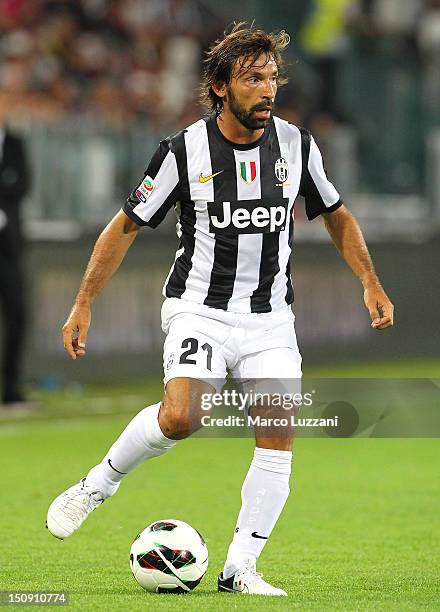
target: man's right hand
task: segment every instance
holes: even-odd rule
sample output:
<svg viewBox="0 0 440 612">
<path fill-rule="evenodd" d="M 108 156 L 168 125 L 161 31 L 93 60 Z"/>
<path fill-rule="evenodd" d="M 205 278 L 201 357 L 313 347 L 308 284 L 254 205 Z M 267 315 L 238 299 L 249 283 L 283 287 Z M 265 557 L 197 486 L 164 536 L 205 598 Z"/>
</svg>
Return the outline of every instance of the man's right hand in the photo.
<svg viewBox="0 0 440 612">
<path fill-rule="evenodd" d="M 138 232 L 139 226 L 135 223 L 121 210 L 114 217 L 101 233 L 96 243 L 89 261 L 72 310 L 63 328 L 63 335 L 64 347 L 69 356 L 74 360 L 78 357 L 83 357 L 86 352 L 86 339 L 91 320 L 91 304 L 122 262 L 130 246 L 133 242 Z"/>
<path fill-rule="evenodd" d="M 91 322 L 91 310 L 89 304 L 79 304 L 75 303 L 67 320 L 62 329 L 63 335 L 64 348 L 69 356 L 74 360 L 78 357 L 83 357 L 86 352 L 86 343 L 88 330 Z"/>
</svg>

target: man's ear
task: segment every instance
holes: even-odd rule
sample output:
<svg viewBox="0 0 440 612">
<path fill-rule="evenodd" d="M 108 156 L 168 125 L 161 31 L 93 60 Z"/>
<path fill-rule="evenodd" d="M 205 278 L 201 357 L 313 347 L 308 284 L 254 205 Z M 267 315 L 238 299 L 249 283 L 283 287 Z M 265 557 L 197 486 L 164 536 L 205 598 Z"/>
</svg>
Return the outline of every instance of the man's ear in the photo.
<svg viewBox="0 0 440 612">
<path fill-rule="evenodd" d="M 224 83 L 216 83 L 211 85 L 212 89 L 217 96 L 223 98 L 226 96 L 227 88 L 226 84 Z"/>
</svg>

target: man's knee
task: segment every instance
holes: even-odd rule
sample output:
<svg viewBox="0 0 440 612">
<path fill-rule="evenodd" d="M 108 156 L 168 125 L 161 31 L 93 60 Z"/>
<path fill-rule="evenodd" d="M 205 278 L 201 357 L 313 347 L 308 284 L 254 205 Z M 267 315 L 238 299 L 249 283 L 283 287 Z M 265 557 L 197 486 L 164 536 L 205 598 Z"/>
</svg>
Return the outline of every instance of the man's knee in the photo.
<svg viewBox="0 0 440 612">
<path fill-rule="evenodd" d="M 207 412 L 201 410 L 202 396 L 207 393 L 212 393 L 214 389 L 207 383 L 196 379 L 186 378 L 174 378 L 167 383 L 165 395 L 161 405 L 159 416 L 159 423 L 164 435 L 173 439 L 181 439 L 186 437 L 201 427 L 201 416 Z"/>
<path fill-rule="evenodd" d="M 190 413 L 188 402 L 183 397 L 177 401 L 166 394 L 161 404 L 159 415 L 159 424 L 164 435 L 172 439 L 181 439 L 185 438 L 191 433 L 189 412 Z"/>
</svg>

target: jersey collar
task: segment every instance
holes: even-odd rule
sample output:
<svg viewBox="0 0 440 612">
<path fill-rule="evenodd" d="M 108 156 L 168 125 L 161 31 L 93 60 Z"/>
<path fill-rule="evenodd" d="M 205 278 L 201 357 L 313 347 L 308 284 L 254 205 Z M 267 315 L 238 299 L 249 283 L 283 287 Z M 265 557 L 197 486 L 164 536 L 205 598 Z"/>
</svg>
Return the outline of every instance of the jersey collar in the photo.
<svg viewBox="0 0 440 612">
<path fill-rule="evenodd" d="M 212 125 L 215 136 L 223 142 L 230 146 L 234 149 L 239 150 L 250 150 L 256 148 L 265 142 L 268 136 L 270 131 L 273 124 L 273 117 L 270 118 L 269 122 L 260 138 L 251 143 L 247 144 L 241 144 L 233 142 L 227 139 L 222 133 L 218 126 L 215 115 L 211 115 L 208 119 L 208 122 Z"/>
</svg>

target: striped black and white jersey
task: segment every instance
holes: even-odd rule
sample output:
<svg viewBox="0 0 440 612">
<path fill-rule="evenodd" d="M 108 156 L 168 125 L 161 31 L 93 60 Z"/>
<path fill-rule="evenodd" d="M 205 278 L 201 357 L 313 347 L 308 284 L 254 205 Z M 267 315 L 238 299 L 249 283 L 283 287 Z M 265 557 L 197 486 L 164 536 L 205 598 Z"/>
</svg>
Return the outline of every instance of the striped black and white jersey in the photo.
<svg viewBox="0 0 440 612">
<path fill-rule="evenodd" d="M 161 142 L 148 167 L 141 183 L 130 195 L 123 208 L 126 214 L 139 225 L 157 227 L 173 206 L 178 216 L 177 230 L 180 241 L 174 262 L 163 288 L 164 296 L 178 298 L 233 312 L 268 312 L 282 309 L 294 301 L 289 263 L 293 240 L 293 207 L 298 194 L 304 196 L 307 217 L 311 220 L 322 213 L 336 210 L 341 204 L 340 196 L 326 175 L 319 149 L 309 132 L 274 116 L 258 140 L 246 145 L 229 142 L 222 134 L 213 116 L 199 121 Z"/>
</svg>

